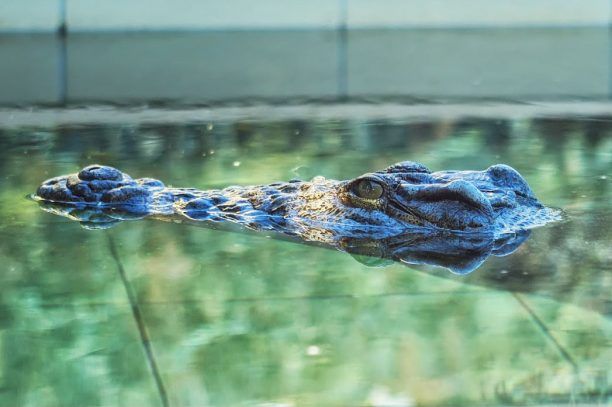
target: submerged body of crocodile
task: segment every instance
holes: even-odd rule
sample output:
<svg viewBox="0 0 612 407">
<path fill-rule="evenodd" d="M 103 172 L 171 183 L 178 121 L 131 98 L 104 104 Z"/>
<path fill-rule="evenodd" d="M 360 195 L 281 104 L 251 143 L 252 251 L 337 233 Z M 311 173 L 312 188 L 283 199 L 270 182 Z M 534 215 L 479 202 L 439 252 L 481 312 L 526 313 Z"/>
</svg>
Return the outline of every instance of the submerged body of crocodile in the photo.
<svg viewBox="0 0 612 407">
<path fill-rule="evenodd" d="M 474 252 L 485 246 L 488 254 L 497 250 L 502 254 L 508 251 L 499 246 L 514 248 L 525 239 L 527 230 L 560 219 L 559 211 L 542 206 L 519 173 L 507 165 L 494 165 L 483 171 L 448 171 L 432 172 L 420 163 L 401 162 L 378 172 L 368 173 L 352 180 L 338 181 L 317 177 L 310 181 L 300 181 L 202 191 L 191 188 L 168 188 L 160 181 L 146 178 L 134 179 L 115 168 L 97 165 L 86 167 L 78 173 L 49 179 L 39 187 L 35 196 L 48 210 L 80 221 L 85 227 L 96 228 L 105 227 L 122 220 L 147 217 L 183 219 L 187 221 L 236 223 L 251 229 L 273 231 L 309 242 L 318 242 L 348 251 L 347 247 L 373 245 L 382 249 L 381 257 L 404 260 L 395 249 L 408 240 L 412 248 L 426 246 L 431 251 L 452 252 L 449 246 Z"/>
</svg>

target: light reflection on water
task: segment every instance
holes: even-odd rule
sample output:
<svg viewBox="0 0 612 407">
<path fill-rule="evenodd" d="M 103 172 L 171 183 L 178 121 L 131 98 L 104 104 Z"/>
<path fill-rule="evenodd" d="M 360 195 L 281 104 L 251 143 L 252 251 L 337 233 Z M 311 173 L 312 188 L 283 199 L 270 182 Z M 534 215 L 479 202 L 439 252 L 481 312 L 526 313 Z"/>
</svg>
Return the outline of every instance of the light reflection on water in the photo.
<svg viewBox="0 0 612 407">
<path fill-rule="evenodd" d="M 0 242 L 0 262 L 4 267 L 0 289 L 1 405 L 137 405 L 160 404 L 160 385 L 171 405 L 252 405 L 271 403 L 290 405 L 474 405 L 583 402 L 604 404 L 610 401 L 611 334 L 610 171 L 612 167 L 612 117 L 517 120 L 478 119 L 427 121 L 291 120 L 169 124 L 0 129 Z M 529 240 L 510 256 L 492 257 L 470 276 L 453 276 L 441 269 L 408 267 L 395 263 L 374 269 L 343 253 L 247 234 L 225 232 L 154 221 L 125 222 L 107 231 L 87 231 L 70 221 L 44 213 L 24 198 L 45 178 L 71 172 L 95 162 L 114 166 L 136 177 L 156 177 L 173 186 L 213 188 L 236 184 L 257 184 L 317 175 L 344 180 L 404 160 L 420 161 L 432 169 L 483 169 L 499 161 L 519 169 L 543 203 L 566 210 L 568 221 L 535 230 Z M 160 382 L 154 376 L 117 267 L 123 268 L 151 342 Z M 115 242 L 116 258 L 110 251 L 109 242 Z"/>
</svg>

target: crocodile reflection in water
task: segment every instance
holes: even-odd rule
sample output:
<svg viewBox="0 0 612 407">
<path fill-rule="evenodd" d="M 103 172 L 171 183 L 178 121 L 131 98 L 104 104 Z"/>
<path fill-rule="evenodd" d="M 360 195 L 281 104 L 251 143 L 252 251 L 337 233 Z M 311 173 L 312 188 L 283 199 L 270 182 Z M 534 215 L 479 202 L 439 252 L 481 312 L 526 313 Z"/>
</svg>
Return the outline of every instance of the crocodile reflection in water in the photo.
<svg viewBox="0 0 612 407">
<path fill-rule="evenodd" d="M 34 196 L 45 210 L 77 220 L 86 228 L 105 228 L 123 220 L 151 217 L 164 220 L 180 220 L 210 225 L 221 223 L 238 224 L 250 229 L 275 232 L 295 240 L 330 246 L 347 252 L 415 264 L 425 263 L 445 267 L 456 273 L 466 273 L 475 269 L 490 255 L 504 255 L 513 251 L 528 237 L 529 229 L 560 219 L 559 211 L 545 207 L 537 199 L 521 175 L 509 166 L 496 164 L 483 171 L 448 171 L 432 172 L 420 163 L 401 162 L 378 172 L 366 174 L 352 180 L 338 181 L 317 177 L 310 181 L 295 181 L 243 187 L 234 186 L 219 190 L 202 191 L 191 188 L 168 188 L 160 181 L 148 178 L 134 179 L 114 168 L 100 165 L 87 166 L 78 173 L 49 179 L 40 186 Z"/>
</svg>

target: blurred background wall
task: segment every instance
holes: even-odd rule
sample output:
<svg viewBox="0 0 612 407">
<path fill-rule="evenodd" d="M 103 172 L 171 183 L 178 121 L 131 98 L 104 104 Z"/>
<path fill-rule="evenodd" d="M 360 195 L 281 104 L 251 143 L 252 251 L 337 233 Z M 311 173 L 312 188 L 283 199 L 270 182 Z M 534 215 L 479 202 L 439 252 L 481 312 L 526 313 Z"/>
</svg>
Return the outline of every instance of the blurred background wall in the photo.
<svg viewBox="0 0 612 407">
<path fill-rule="evenodd" d="M 134 103 L 157 101 L 212 103 L 259 98 L 274 100 L 290 98 L 339 99 L 370 97 L 436 101 L 450 99 L 554 100 L 611 99 L 610 0 L 403 0 L 259 0 L 1 0 L 0 7 L 0 104 L 15 104 L 103 102 Z"/>
</svg>

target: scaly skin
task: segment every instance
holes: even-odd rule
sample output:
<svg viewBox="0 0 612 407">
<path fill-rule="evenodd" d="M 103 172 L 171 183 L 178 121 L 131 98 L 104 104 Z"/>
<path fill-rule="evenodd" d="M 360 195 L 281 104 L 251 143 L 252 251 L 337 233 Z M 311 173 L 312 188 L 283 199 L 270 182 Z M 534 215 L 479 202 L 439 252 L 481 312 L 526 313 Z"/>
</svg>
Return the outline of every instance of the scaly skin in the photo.
<svg viewBox="0 0 612 407">
<path fill-rule="evenodd" d="M 377 257 L 414 263 L 424 251 L 429 259 L 443 257 L 459 258 L 469 252 L 476 261 L 449 262 L 445 260 L 432 262 L 462 273 L 472 270 L 490 254 L 507 254 L 508 247 L 515 248 L 528 236 L 527 230 L 560 219 L 559 211 L 544 207 L 536 198 L 524 179 L 517 171 L 506 165 L 494 165 L 483 171 L 449 171 L 431 172 L 421 164 L 403 161 L 381 171 L 363 175 L 353 180 L 339 181 L 317 177 L 308 182 L 300 181 L 202 191 L 191 188 L 168 188 L 160 181 L 146 178 L 134 179 L 114 168 L 97 165 L 88 166 L 78 173 L 49 179 L 39 187 L 34 197 L 47 210 L 79 221 L 87 228 L 104 228 L 123 220 L 146 217 L 182 219 L 186 221 L 207 223 L 232 222 L 251 229 L 273 231 L 302 241 L 319 243 L 355 253 L 375 251 Z"/>
</svg>

